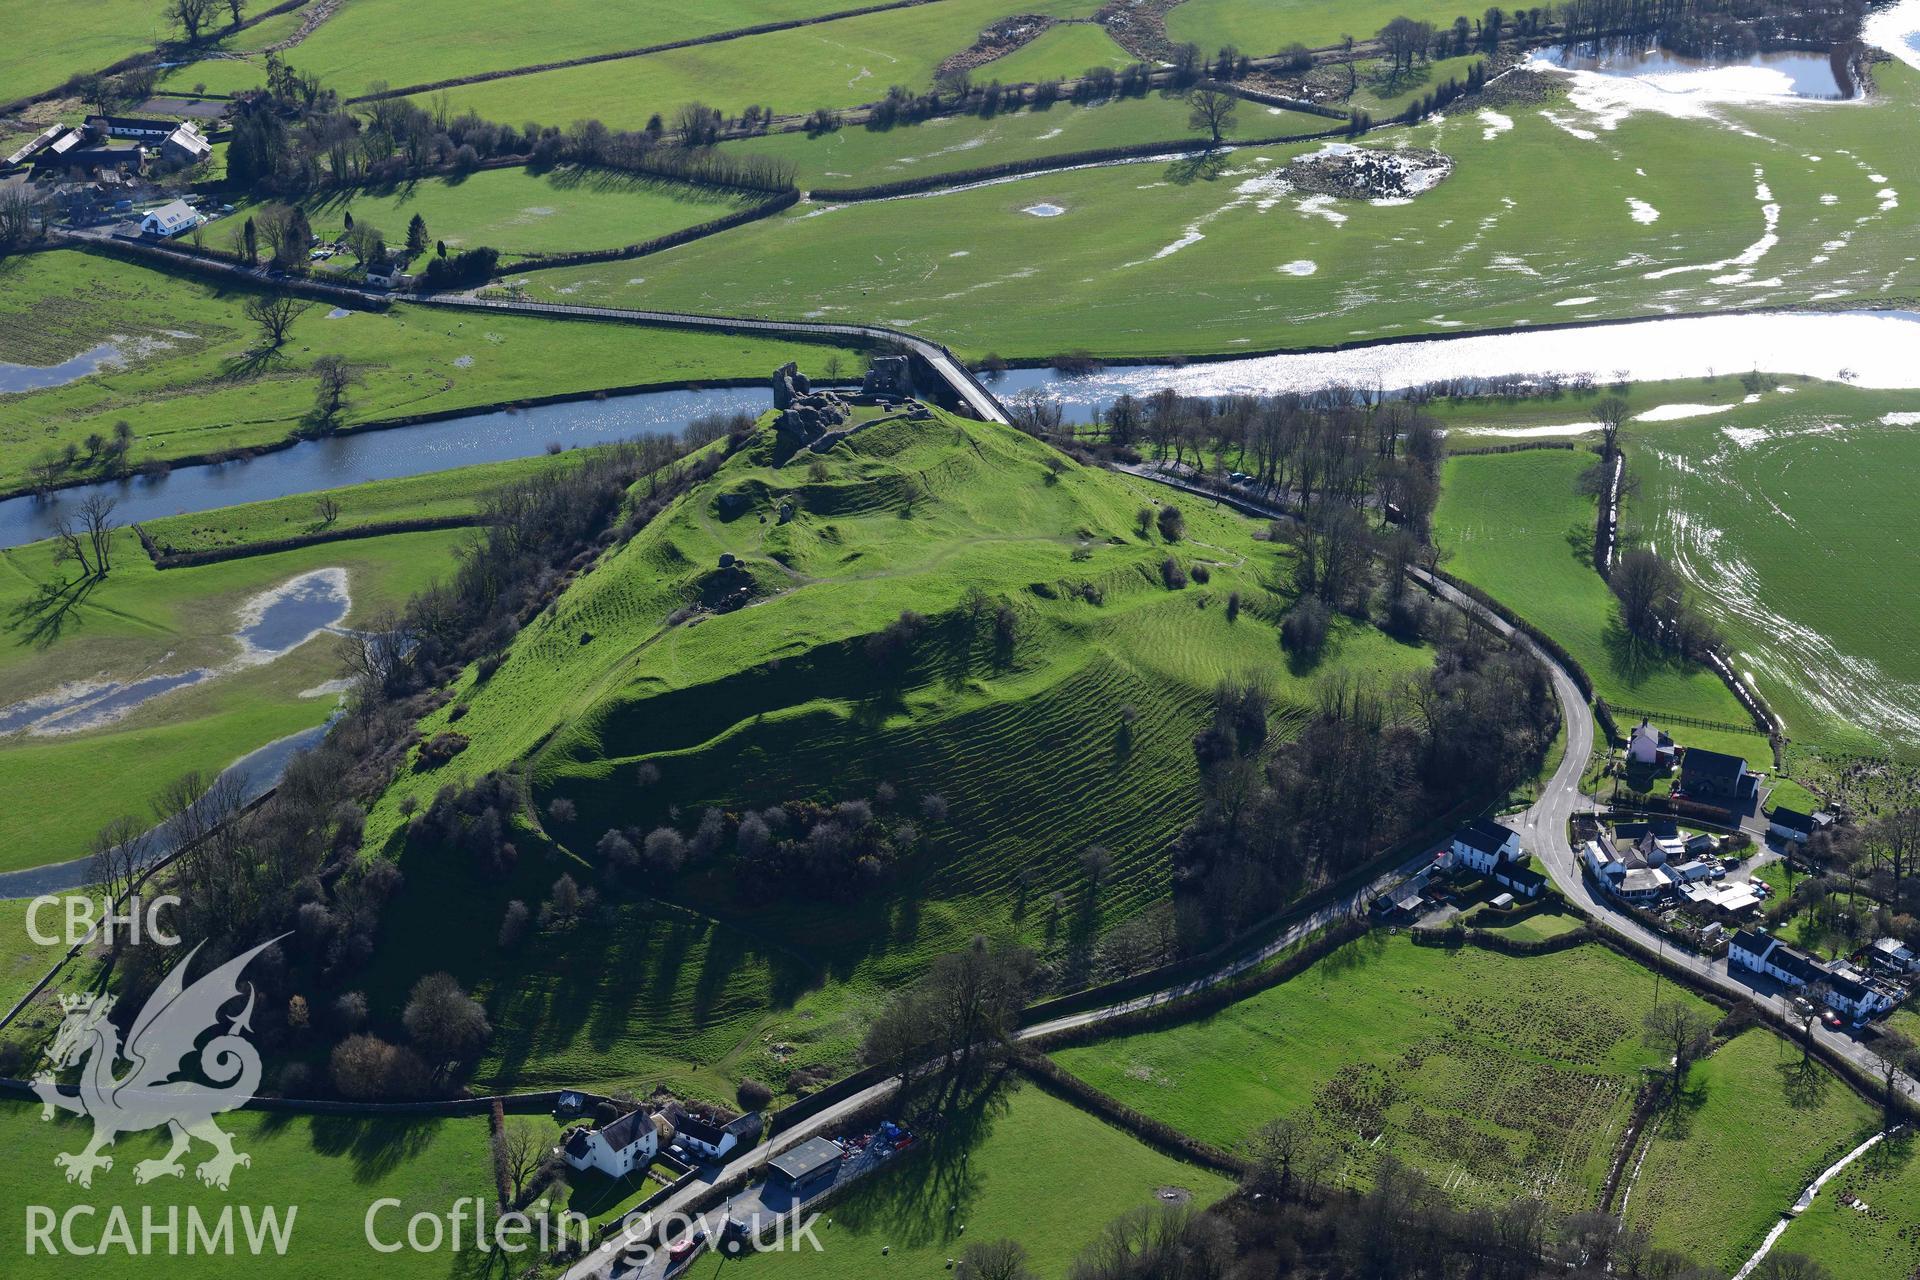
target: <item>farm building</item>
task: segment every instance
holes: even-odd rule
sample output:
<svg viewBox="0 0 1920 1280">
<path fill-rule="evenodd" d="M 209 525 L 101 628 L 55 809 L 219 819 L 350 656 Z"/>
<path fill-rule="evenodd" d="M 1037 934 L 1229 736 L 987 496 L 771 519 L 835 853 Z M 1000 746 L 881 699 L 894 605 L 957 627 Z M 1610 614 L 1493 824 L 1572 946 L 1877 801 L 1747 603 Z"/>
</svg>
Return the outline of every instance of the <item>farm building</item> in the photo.
<svg viewBox="0 0 1920 1280">
<path fill-rule="evenodd" d="M 140 228 L 143 235 L 161 238 L 173 238 L 199 225 L 199 215 L 182 200 L 175 200 L 146 213 L 141 219 Z"/>
<path fill-rule="evenodd" d="M 1684 884 L 1680 890 L 1681 898 L 1697 912 L 1715 917 L 1724 922 L 1733 923 L 1749 919 L 1759 914 L 1762 905 L 1761 900 L 1748 884 L 1716 884 L 1706 881 Z"/>
<path fill-rule="evenodd" d="M 1483 818 L 1469 823 L 1454 834 L 1449 851 L 1452 864 L 1484 875 L 1493 873 L 1500 863 L 1518 860 L 1521 855 L 1519 834 L 1499 823 Z"/>
<path fill-rule="evenodd" d="M 34 157 L 34 176 L 54 175 L 67 178 L 98 173 L 117 172 L 140 174 L 145 170 L 145 153 L 137 143 L 98 145 L 83 145 L 86 134 L 74 133 L 55 141 Z"/>
<path fill-rule="evenodd" d="M 769 1161 L 769 1182 L 776 1186 L 787 1188 L 800 1196 L 818 1189 L 831 1179 L 843 1154 L 842 1149 L 829 1139 L 815 1136 Z"/>
<path fill-rule="evenodd" d="M 208 158 L 212 153 L 212 145 L 193 123 L 189 121 L 181 123 L 164 138 L 160 145 L 160 152 L 163 159 L 182 166 L 195 164 Z"/>
<path fill-rule="evenodd" d="M 24 163 L 36 155 L 71 135 L 77 136 L 79 131 L 72 126 L 63 124 L 51 125 L 8 156 L 4 166 L 10 168 Z"/>
<path fill-rule="evenodd" d="M 1635 765 L 1659 768 L 1671 767 L 1674 761 L 1676 749 L 1674 741 L 1670 735 L 1652 726 L 1644 719 L 1632 732 L 1627 751 L 1627 759 Z"/>
<path fill-rule="evenodd" d="M 1796 844 L 1804 844 L 1812 834 L 1831 824 L 1831 818 L 1824 813 L 1809 814 L 1776 805 L 1769 814 L 1769 836 L 1775 839 Z"/>
<path fill-rule="evenodd" d="M 668 1103 L 664 1113 L 672 1124 L 676 1141 L 681 1145 L 711 1159 L 722 1158 L 743 1140 L 757 1137 L 761 1123 L 758 1113 L 742 1116 L 725 1123 L 690 1111 L 679 1103 Z"/>
<path fill-rule="evenodd" d="M 1680 777 L 1674 793 L 1694 803 L 1743 814 L 1752 809 L 1760 777 L 1751 771 L 1743 758 L 1700 748 L 1686 748 L 1681 758 Z"/>
<path fill-rule="evenodd" d="M 1505 862 L 1494 868 L 1493 879 L 1520 897 L 1530 899 L 1538 897 L 1545 889 L 1547 881 L 1544 875 L 1530 866 L 1517 862 Z"/>
<path fill-rule="evenodd" d="M 572 1168 L 582 1171 L 594 1169 L 612 1178 L 622 1177 L 649 1164 L 657 1156 L 662 1136 L 671 1137 L 673 1126 L 662 1116 L 635 1109 L 602 1128 L 579 1127 L 572 1130 L 562 1149 L 563 1157 Z"/>
<path fill-rule="evenodd" d="M 167 118 L 105 115 L 95 115 L 87 118 L 86 124 L 109 137 L 138 140 L 157 144 L 175 131 L 181 121 Z"/>
</svg>

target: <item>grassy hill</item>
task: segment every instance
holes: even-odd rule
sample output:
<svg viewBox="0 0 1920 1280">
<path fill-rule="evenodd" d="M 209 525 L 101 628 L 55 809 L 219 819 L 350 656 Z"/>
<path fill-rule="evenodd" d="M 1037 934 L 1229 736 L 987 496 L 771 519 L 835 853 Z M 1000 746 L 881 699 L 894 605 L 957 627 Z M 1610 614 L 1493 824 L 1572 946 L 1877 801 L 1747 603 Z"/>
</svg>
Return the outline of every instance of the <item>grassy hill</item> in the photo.
<svg viewBox="0 0 1920 1280">
<path fill-rule="evenodd" d="M 449 704 L 420 723 L 423 738 L 456 729 L 472 744 L 445 766 L 403 776 L 369 814 L 367 851 L 398 857 L 408 885 L 391 911 L 371 992 L 378 1010 L 396 1011 L 406 984 L 425 969 L 450 968 L 487 998 L 498 1032 L 479 1075 L 493 1084 L 671 1079 L 715 1093 L 744 1074 L 781 1082 L 790 1066 L 846 1066 L 870 1002 L 976 932 L 1024 938 L 1067 978 L 1100 930 L 1166 898 L 1168 840 L 1191 815 L 1198 795 L 1190 741 L 1219 680 L 1252 677 L 1270 687 L 1281 737 L 1327 670 L 1386 677 L 1430 662 L 1428 652 L 1343 621 L 1317 669 L 1289 670 L 1270 621 L 1283 607 L 1283 554 L 1239 518 L 1194 506 L 1179 544 L 1136 532 L 1135 514 L 1166 491 L 1069 461 L 1011 429 L 941 416 L 873 425 L 820 457 L 781 462 L 767 429 L 631 541 L 594 565 L 520 634 L 497 671 L 463 676 Z M 689 833 L 708 805 L 734 813 L 789 801 L 871 801 L 887 828 L 911 820 L 921 831 L 869 885 L 797 885 L 741 875 L 725 855 L 695 856 L 678 874 L 652 874 L 612 899 L 605 921 L 535 937 L 521 954 L 503 954 L 494 933 L 509 898 L 537 905 L 562 869 L 587 877 L 605 830 L 673 825 Z M 496 880 L 406 834 L 407 817 L 446 786 L 510 767 L 530 775 L 532 801 L 510 876 Z M 684 612 L 712 587 L 721 555 L 739 557 L 754 603 L 731 613 Z M 926 619 L 912 651 L 889 666 L 868 643 L 907 609 Z M 1112 869 L 1094 893 L 1076 864 L 1092 842 L 1112 850 Z M 1160 571 L 1167 557 L 1211 579 L 1169 590 Z M 927 821 L 920 803 L 931 792 L 946 800 L 946 820 Z M 747 508 L 728 519 L 719 499 L 736 495 Z M 554 819 L 556 798 L 578 814 Z"/>
</svg>

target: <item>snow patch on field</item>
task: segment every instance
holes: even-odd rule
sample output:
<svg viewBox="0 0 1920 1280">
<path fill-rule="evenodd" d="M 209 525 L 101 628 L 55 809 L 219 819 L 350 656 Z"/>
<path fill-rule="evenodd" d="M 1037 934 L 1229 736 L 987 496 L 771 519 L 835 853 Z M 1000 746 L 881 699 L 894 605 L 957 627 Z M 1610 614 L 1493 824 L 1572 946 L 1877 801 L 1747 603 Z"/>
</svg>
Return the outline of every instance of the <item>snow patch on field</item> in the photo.
<svg viewBox="0 0 1920 1280">
<path fill-rule="evenodd" d="M 1633 420 L 1643 422 L 1662 422 L 1682 420 L 1721 413 L 1734 408 L 1733 404 L 1715 405 L 1677 403 L 1662 405 L 1636 415 Z"/>
<path fill-rule="evenodd" d="M 1628 196 L 1626 202 L 1629 207 L 1630 215 L 1635 222 L 1643 224 L 1650 224 L 1658 220 L 1661 215 L 1659 210 L 1645 201 Z"/>
<path fill-rule="evenodd" d="M 1552 305 L 1563 307 L 1584 306 L 1598 301 L 1597 296 L 1575 296 L 1558 301 Z"/>
<path fill-rule="evenodd" d="M 1514 123 L 1512 117 L 1492 110 L 1482 110 L 1477 114 L 1484 126 L 1483 133 L 1483 141 L 1491 141 L 1500 135 L 1513 129 Z"/>
<path fill-rule="evenodd" d="M 1317 270 L 1317 265 L 1313 260 L 1299 259 L 1281 265 L 1275 269 L 1284 274 L 1301 277 L 1313 275 Z"/>
</svg>

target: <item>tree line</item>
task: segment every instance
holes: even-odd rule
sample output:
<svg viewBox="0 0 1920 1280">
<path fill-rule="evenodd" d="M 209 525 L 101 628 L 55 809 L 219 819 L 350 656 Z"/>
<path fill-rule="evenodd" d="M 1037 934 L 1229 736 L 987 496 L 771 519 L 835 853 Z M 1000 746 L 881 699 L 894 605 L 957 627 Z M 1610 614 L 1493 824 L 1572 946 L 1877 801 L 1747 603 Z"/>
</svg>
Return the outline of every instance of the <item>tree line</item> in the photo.
<svg viewBox="0 0 1920 1280">
<path fill-rule="evenodd" d="M 598 120 L 577 120 L 567 130 L 531 121 L 518 126 L 486 120 L 471 110 L 454 115 L 441 94 L 428 107 L 408 98 L 379 98 L 363 105 L 364 116 L 344 107 L 336 93 L 269 52 L 265 88 L 237 95 L 231 115 L 228 174 L 235 184 L 268 194 L 298 195 L 326 188 L 396 183 L 431 173 L 471 171 L 488 162 L 517 161 L 536 166 L 581 164 L 723 186 L 779 191 L 793 188 L 792 165 L 772 158 L 721 154 L 710 145 L 718 136 L 715 111 L 695 102 L 681 110 L 682 133 L 670 135 L 657 115 L 641 130 L 611 130 Z"/>
</svg>

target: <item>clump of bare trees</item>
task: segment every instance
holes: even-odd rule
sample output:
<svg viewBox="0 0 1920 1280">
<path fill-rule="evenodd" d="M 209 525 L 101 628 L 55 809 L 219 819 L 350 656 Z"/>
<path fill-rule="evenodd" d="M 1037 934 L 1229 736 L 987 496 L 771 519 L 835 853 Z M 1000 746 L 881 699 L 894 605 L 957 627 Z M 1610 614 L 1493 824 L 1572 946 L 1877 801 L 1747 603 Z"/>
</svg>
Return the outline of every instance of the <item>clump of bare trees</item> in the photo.
<svg viewBox="0 0 1920 1280">
<path fill-rule="evenodd" d="M 1217 693 L 1209 720 L 1193 742 L 1202 781 L 1202 813 L 1182 832 L 1174 847 L 1176 923 L 1183 949 L 1193 951 L 1231 935 L 1305 889 L 1330 882 L 1412 829 L 1421 816 L 1450 807 L 1465 797 L 1509 786 L 1533 768 L 1557 728 L 1557 707 L 1546 670 L 1528 653 L 1451 615 L 1442 615 L 1433 668 L 1394 686 L 1377 686 L 1344 676 L 1328 677 L 1319 687 L 1319 704 L 1295 737 L 1270 751 L 1266 748 L 1264 697 L 1253 684 L 1225 685 Z"/>
</svg>

